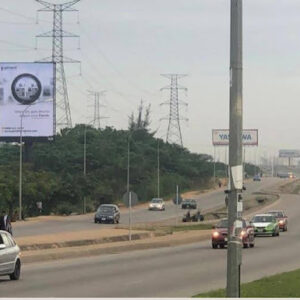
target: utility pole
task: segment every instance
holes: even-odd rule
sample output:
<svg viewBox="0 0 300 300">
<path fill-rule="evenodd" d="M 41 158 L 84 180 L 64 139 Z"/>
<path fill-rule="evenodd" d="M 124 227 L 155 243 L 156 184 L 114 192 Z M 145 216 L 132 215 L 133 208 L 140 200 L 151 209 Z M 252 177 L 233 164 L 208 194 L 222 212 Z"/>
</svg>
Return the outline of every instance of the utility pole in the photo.
<svg viewBox="0 0 300 300">
<path fill-rule="evenodd" d="M 159 199 L 160 195 L 160 155 L 159 140 L 156 141 L 158 141 L 157 148 L 157 196 Z"/>
<path fill-rule="evenodd" d="M 128 136 L 127 153 L 127 195 L 129 198 L 129 241 L 131 241 L 131 200 L 130 183 L 130 137 Z"/>
<path fill-rule="evenodd" d="M 243 66 L 242 55 L 242 0 L 231 0 L 230 57 L 230 130 L 229 153 L 230 179 L 230 185 L 228 207 L 228 238 L 227 265 L 227 297 L 231 298 L 236 297 L 240 297 L 240 279 L 241 257 L 241 245 L 240 232 L 242 227 L 241 216 L 242 210 L 239 202 L 240 194 L 243 188 L 243 157 L 242 153 L 243 107 L 242 93 L 243 89 L 242 70 Z"/>
<path fill-rule="evenodd" d="M 160 104 L 165 106 L 165 104 L 169 105 L 169 116 L 166 118 L 161 118 L 169 121 L 166 141 L 169 143 L 175 143 L 181 146 L 183 146 L 182 136 L 180 124 L 180 120 L 188 120 L 188 119 L 180 117 L 179 105 L 183 105 L 187 106 L 187 103 L 179 100 L 178 96 L 178 90 L 182 90 L 187 91 L 187 88 L 178 85 L 178 79 L 188 76 L 185 74 L 161 74 L 161 76 L 165 77 L 171 80 L 171 84 L 161 89 L 161 91 L 166 89 L 170 89 L 170 101 L 165 102 Z"/>
<path fill-rule="evenodd" d="M 71 128 L 72 124 L 71 113 L 69 101 L 67 85 L 64 67 L 64 63 L 81 63 L 78 61 L 64 56 L 63 46 L 64 42 L 64 38 L 79 38 L 79 36 L 69 32 L 63 30 L 63 12 L 73 12 L 78 11 L 72 7 L 81 0 L 75 0 L 68 2 L 60 4 L 54 4 L 41 0 L 34 0 L 44 6 L 42 9 L 38 10 L 38 12 L 53 12 L 53 27 L 51 31 L 35 36 L 38 38 L 52 38 L 52 56 L 41 60 L 40 62 L 52 62 L 56 63 L 56 127 L 67 127 Z"/>
<path fill-rule="evenodd" d="M 86 139 L 87 127 L 85 123 L 84 127 L 85 125 L 84 132 L 84 147 L 83 151 L 84 153 L 83 170 L 83 174 L 86 181 Z M 84 194 L 83 201 L 83 214 L 86 214 L 86 197 Z"/>
</svg>

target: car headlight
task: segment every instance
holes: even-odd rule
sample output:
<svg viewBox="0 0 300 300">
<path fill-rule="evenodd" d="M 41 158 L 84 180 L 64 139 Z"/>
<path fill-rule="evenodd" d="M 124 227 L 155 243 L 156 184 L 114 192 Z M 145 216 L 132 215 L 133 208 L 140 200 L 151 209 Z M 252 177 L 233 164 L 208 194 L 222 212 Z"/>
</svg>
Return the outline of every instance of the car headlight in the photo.
<svg viewBox="0 0 300 300">
<path fill-rule="evenodd" d="M 216 238 L 219 237 L 219 235 L 220 235 L 218 231 L 214 231 L 212 235 L 214 235 L 212 236 Z"/>
<path fill-rule="evenodd" d="M 247 232 L 244 230 L 243 229 L 240 233 L 241 238 L 242 237 L 246 236 Z"/>
<path fill-rule="evenodd" d="M 279 224 L 283 225 L 284 224 L 284 220 L 281 220 L 280 219 Z"/>
</svg>

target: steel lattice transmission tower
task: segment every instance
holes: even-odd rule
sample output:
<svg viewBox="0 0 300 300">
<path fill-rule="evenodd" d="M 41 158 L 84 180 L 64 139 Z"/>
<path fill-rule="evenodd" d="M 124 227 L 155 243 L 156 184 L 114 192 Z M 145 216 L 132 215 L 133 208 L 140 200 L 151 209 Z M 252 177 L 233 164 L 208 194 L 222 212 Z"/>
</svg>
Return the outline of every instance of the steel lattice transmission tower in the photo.
<svg viewBox="0 0 300 300">
<path fill-rule="evenodd" d="M 105 106 L 100 104 L 100 98 L 105 96 L 106 92 L 105 90 L 100 92 L 96 91 L 88 91 L 90 96 L 92 96 L 94 99 L 94 103 L 93 108 L 94 106 L 93 114 L 93 118 L 90 124 L 92 124 L 95 128 L 100 129 L 101 127 L 101 120 L 104 119 L 109 118 L 107 117 L 102 117 L 100 113 L 100 108 Z"/>
<path fill-rule="evenodd" d="M 169 105 L 169 117 L 163 119 L 169 121 L 167 134 L 166 141 L 169 143 L 175 143 L 179 145 L 183 146 L 182 136 L 180 124 L 180 120 L 188 120 L 185 118 L 180 117 L 179 105 L 183 105 L 187 106 L 187 103 L 179 100 L 179 95 L 178 91 L 181 90 L 187 91 L 187 88 L 178 85 L 178 79 L 188 76 L 185 74 L 162 74 L 160 75 L 167 78 L 171 80 L 171 84 L 161 89 L 161 91 L 166 89 L 170 89 L 170 101 L 165 102 L 160 105 Z"/>
<path fill-rule="evenodd" d="M 64 38 L 79 38 L 79 36 L 69 32 L 63 31 L 63 12 L 71 12 L 78 11 L 72 7 L 81 0 L 74 0 L 66 3 L 58 4 L 54 4 L 41 0 L 34 0 L 45 7 L 37 11 L 40 12 L 53 12 L 53 29 L 50 31 L 36 36 L 39 38 L 52 38 L 52 56 L 41 60 L 41 62 L 56 62 L 56 123 L 57 127 L 72 127 L 72 121 L 67 86 L 65 72 L 64 67 L 64 63 L 80 63 L 80 62 L 64 56 L 63 46 Z"/>
</svg>

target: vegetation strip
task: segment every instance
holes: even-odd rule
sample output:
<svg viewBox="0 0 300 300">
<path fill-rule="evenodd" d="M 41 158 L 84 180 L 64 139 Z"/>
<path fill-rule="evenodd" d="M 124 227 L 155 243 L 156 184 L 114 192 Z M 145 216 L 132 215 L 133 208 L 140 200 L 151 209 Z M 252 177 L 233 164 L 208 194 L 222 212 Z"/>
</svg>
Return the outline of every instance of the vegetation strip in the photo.
<svg viewBox="0 0 300 300">
<path fill-rule="evenodd" d="M 294 297 L 300 297 L 300 284 L 299 286 L 300 278 L 300 269 L 294 271 L 278 274 L 273 276 L 267 277 L 249 283 L 241 284 L 241 297 L 249 297 L 278 298 L 285 297 L 283 298 Z M 226 289 L 221 289 L 213 291 L 206 293 L 202 293 L 195 296 L 195 297 L 208 298 L 221 298 L 225 297 Z"/>
</svg>

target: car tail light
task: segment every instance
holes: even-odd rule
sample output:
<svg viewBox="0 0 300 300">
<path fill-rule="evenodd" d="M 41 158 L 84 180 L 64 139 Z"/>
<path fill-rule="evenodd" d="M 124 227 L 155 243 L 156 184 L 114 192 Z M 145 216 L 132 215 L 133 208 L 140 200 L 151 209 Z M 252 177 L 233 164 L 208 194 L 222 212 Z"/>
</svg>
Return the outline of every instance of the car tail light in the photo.
<svg viewBox="0 0 300 300">
<path fill-rule="evenodd" d="M 212 236 L 216 238 L 220 235 L 218 231 L 214 231 L 212 235 L 214 235 Z"/>
<path fill-rule="evenodd" d="M 284 224 L 284 220 L 280 220 L 279 223 L 279 224 L 283 225 L 281 224 Z"/>
</svg>

